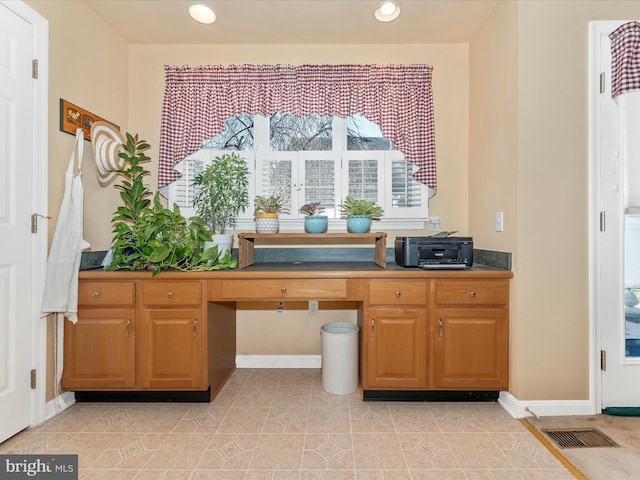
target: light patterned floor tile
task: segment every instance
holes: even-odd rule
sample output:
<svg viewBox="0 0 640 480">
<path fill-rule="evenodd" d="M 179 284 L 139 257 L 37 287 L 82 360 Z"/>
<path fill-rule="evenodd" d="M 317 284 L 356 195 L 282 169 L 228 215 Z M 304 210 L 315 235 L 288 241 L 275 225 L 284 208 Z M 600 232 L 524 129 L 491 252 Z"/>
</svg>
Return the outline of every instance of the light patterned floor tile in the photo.
<svg viewBox="0 0 640 480">
<path fill-rule="evenodd" d="M 246 470 L 249 466 L 259 439 L 260 434 L 217 434 L 213 438 L 197 464 L 196 469 L 213 470 Z"/>
<path fill-rule="evenodd" d="M 406 469 L 401 447 L 397 435 L 393 433 L 373 433 L 369 434 L 353 434 L 354 461 L 356 469 L 372 469 L 389 470 Z"/>
<path fill-rule="evenodd" d="M 307 434 L 305 438 L 304 452 L 302 466 L 302 470 L 352 470 L 354 467 L 353 448 L 351 434 L 345 434 L 337 433 L 335 434 Z"/>
<path fill-rule="evenodd" d="M 81 480 L 507 480 L 570 480 L 574 478 L 546 448 L 518 421 L 510 417 L 498 403 L 362 402 L 359 390 L 349 395 L 333 395 L 323 391 L 320 369 L 243 369 L 234 371 L 226 385 L 212 403 L 79 403 L 40 426 L 28 429 L 0 445 L 0 454 L 78 453 Z M 626 447 L 639 448 L 640 438 L 621 430 Z"/>
<path fill-rule="evenodd" d="M 351 432 L 358 433 L 393 432 L 396 430 L 388 406 L 376 404 L 372 405 L 366 404 L 359 405 L 351 405 L 349 409 L 351 425 Z"/>
<path fill-rule="evenodd" d="M 253 470 L 262 469 L 285 470 L 300 470 L 304 445 L 304 434 L 262 434 L 259 439 L 249 468 Z"/>
<path fill-rule="evenodd" d="M 307 427 L 307 433 L 350 433 L 350 423 L 349 410 L 348 406 L 310 406 Z"/>
</svg>

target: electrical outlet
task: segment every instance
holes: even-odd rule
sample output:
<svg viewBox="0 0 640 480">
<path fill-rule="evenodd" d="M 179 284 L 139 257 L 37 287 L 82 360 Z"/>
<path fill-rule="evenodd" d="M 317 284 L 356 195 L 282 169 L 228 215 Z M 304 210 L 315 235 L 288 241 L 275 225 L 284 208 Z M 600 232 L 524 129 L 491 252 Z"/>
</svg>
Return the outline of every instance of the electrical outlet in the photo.
<svg viewBox="0 0 640 480">
<path fill-rule="evenodd" d="M 280 315 L 286 314 L 285 313 L 285 302 L 283 301 L 281 301 L 277 303 L 276 313 Z"/>
<path fill-rule="evenodd" d="M 440 217 L 438 216 L 433 216 L 429 218 L 429 231 L 432 232 L 439 232 L 440 230 Z"/>
<path fill-rule="evenodd" d="M 319 306 L 318 301 L 314 300 L 310 300 L 308 303 L 309 307 L 309 314 L 312 315 L 318 315 L 319 313 Z"/>
</svg>

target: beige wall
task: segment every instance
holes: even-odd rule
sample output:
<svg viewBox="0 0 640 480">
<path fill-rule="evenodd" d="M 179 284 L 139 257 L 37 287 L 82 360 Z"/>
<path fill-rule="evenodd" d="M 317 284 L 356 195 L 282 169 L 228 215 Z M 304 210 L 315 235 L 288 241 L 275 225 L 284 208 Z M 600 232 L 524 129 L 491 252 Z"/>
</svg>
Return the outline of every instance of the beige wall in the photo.
<svg viewBox="0 0 640 480">
<path fill-rule="evenodd" d="M 533 1 L 501 2 L 470 47 L 471 97 L 470 174 L 470 230 L 481 243 L 513 252 L 515 273 L 511 341 L 511 393 L 520 400 L 585 399 L 589 398 L 589 298 L 588 191 L 588 21 L 640 19 L 640 1 Z M 481 226 L 479 218 L 505 208 L 505 233 L 495 233 Z M 491 126 L 491 132 L 483 130 L 483 122 Z M 482 98 L 488 89 L 490 104 Z"/>
<path fill-rule="evenodd" d="M 92 13 L 81 1 L 43 1 L 27 0 L 26 3 L 49 21 L 49 159 L 48 213 L 52 218 L 49 223 L 49 239 L 53 234 L 64 189 L 64 176 L 74 144 L 73 136 L 59 130 L 59 99 L 64 99 L 126 128 L 128 124 L 128 98 L 129 94 L 128 45 L 125 41 Z M 85 237 L 92 246 L 102 248 L 110 237 L 109 231 L 95 228 L 95 218 L 110 219 L 118 196 L 114 189 L 102 189 L 97 182 L 90 142 L 84 142 L 83 181 L 85 196 Z M 53 334 L 53 327 L 49 321 L 47 400 L 53 398 Z"/>
</svg>

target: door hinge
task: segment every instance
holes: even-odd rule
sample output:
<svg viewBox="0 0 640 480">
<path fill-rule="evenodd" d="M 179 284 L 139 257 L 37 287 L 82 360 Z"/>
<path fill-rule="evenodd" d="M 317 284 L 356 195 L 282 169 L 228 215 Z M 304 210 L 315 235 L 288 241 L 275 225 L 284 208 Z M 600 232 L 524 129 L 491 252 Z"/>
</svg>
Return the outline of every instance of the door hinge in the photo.
<svg viewBox="0 0 640 480">
<path fill-rule="evenodd" d="M 601 350 L 600 355 L 600 367 L 602 371 L 606 371 L 606 352 L 605 350 Z"/>
<path fill-rule="evenodd" d="M 599 228 L 601 232 L 604 232 L 606 229 L 606 218 L 605 211 L 601 211 L 599 217 Z"/>
<path fill-rule="evenodd" d="M 30 372 L 30 383 L 31 389 L 36 389 L 36 370 L 34 369 L 33 368 Z"/>
<path fill-rule="evenodd" d="M 32 59 L 32 78 L 34 79 L 38 79 L 38 60 L 36 59 Z"/>
<path fill-rule="evenodd" d="M 600 92 L 601 94 L 605 92 L 605 72 L 601 72 L 600 75 L 599 82 Z"/>
</svg>

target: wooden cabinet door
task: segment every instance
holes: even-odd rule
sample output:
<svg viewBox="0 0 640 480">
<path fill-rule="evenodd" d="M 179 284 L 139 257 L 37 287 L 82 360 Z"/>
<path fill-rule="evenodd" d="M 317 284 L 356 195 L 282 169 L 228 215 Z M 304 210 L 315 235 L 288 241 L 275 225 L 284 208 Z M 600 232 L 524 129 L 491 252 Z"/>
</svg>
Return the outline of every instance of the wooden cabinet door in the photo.
<svg viewBox="0 0 640 480">
<path fill-rule="evenodd" d="M 508 308 L 448 307 L 436 308 L 436 316 L 434 320 L 434 339 L 433 388 L 440 389 L 495 390 L 508 388 Z"/>
<path fill-rule="evenodd" d="M 146 309 L 143 315 L 141 368 L 142 366 L 142 387 L 148 389 L 168 390 L 195 389 L 202 387 L 202 339 L 204 335 L 200 309 Z"/>
<path fill-rule="evenodd" d="M 62 380 L 62 388 L 69 390 L 127 389 L 135 385 L 135 310 L 130 308 L 85 309 L 80 308 L 78 314 L 78 322 L 75 324 L 65 321 L 64 356 L 64 370 Z"/>
<path fill-rule="evenodd" d="M 427 314 L 425 308 L 370 308 L 364 324 L 365 371 L 364 380 L 364 388 L 379 387 L 386 387 L 392 389 L 406 389 L 425 388 L 427 384 Z"/>
</svg>

